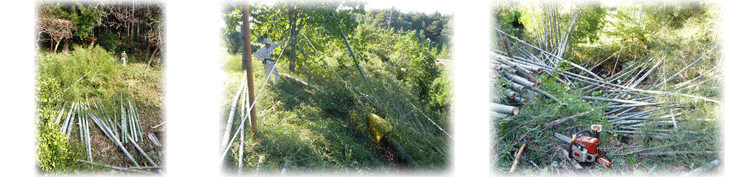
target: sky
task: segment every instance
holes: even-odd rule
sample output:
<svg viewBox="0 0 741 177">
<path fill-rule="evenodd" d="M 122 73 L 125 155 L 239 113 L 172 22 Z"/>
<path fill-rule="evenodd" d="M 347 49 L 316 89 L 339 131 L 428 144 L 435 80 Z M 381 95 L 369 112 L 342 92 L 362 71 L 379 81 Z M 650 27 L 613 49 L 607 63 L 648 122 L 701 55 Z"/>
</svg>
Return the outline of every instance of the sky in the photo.
<svg viewBox="0 0 741 177">
<path fill-rule="evenodd" d="M 451 1 L 433 0 L 422 1 L 420 0 L 368 0 L 366 6 L 366 10 L 375 9 L 388 8 L 395 7 L 403 12 L 424 12 L 428 14 L 435 12 L 436 10 L 444 14 L 452 14 L 455 6 L 451 4 Z"/>
</svg>

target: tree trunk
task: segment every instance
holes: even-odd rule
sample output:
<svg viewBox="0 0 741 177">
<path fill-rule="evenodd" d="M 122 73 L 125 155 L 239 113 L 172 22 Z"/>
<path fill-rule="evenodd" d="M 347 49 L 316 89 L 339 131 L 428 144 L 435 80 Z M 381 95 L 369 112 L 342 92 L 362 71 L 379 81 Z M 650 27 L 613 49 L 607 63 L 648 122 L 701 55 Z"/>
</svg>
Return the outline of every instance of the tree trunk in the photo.
<svg viewBox="0 0 741 177">
<path fill-rule="evenodd" d="M 56 53 L 57 50 L 59 45 L 61 42 L 62 41 L 57 41 L 55 45 L 54 46 L 53 53 Z"/>
<path fill-rule="evenodd" d="M 159 47 L 157 47 L 149 58 L 147 63 L 147 67 L 146 67 L 145 71 L 149 69 L 147 68 L 149 68 L 151 63 L 153 59 L 153 58 L 159 49 Z"/>
<path fill-rule="evenodd" d="M 63 48 L 63 51 L 64 53 L 68 53 L 69 51 L 69 40 L 71 39 L 66 39 L 68 40 L 65 40 Z"/>
<path fill-rule="evenodd" d="M 297 17 L 297 13 L 295 9 L 295 5 L 293 1 L 291 3 L 288 8 L 289 8 L 290 20 L 290 37 L 297 35 L 296 24 Z M 291 45 L 290 48 L 291 55 L 290 56 L 290 61 L 289 68 L 291 72 L 295 71 L 296 56 L 295 53 L 295 42 L 291 41 L 289 41 Z"/>
</svg>

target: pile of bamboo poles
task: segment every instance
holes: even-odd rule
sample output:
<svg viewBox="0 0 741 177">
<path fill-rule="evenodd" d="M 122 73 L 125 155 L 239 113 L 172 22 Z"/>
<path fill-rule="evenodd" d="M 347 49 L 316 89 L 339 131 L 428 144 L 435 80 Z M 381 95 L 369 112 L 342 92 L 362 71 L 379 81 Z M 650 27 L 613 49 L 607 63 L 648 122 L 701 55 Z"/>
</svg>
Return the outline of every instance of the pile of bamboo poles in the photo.
<svg viewBox="0 0 741 177">
<path fill-rule="evenodd" d="M 609 122 L 618 128 L 612 132 L 623 134 L 640 134 L 639 129 L 647 125 L 654 125 L 667 128 L 676 128 L 680 122 L 686 121 L 692 118 L 681 118 L 684 112 L 691 111 L 694 106 L 677 103 L 659 101 L 657 97 L 670 95 L 702 100 L 709 102 L 718 103 L 718 101 L 699 96 L 656 90 L 656 89 L 667 83 L 657 81 L 652 84 L 645 82 L 649 75 L 655 72 L 663 59 L 647 58 L 635 64 L 624 66 L 621 71 L 606 78 L 602 78 L 588 70 L 577 69 L 585 67 L 573 67 L 565 71 L 555 69 L 558 64 L 550 65 L 548 61 L 540 58 L 529 50 L 521 48 L 516 48 L 512 57 L 505 56 L 508 52 L 492 49 L 492 68 L 496 74 L 503 75 L 507 80 L 508 88 L 498 89 L 515 100 L 528 100 L 515 97 L 514 91 L 530 89 L 547 96 L 547 93 L 537 89 L 537 82 L 530 80 L 518 73 L 539 73 L 537 69 L 543 69 L 545 74 L 558 73 L 560 78 L 556 79 L 562 83 L 579 89 L 584 93 L 597 93 L 591 96 L 585 96 L 579 97 L 586 101 L 603 103 L 605 114 L 608 118 Z M 680 84 L 669 86 L 673 89 L 679 89 L 690 88 L 714 78 L 694 83 L 698 79 L 694 78 Z M 502 117 L 502 111 L 496 111 L 506 108 L 511 109 L 513 108 L 492 103 L 493 117 Z M 655 136 L 667 136 L 668 129 L 653 129 L 648 135 Z M 528 46 L 547 56 L 560 57 L 531 45 Z M 698 119 L 694 120 L 709 121 L 708 119 Z M 514 113 L 518 111 L 510 111 L 505 113 Z M 667 81 L 675 78 L 670 76 Z M 526 44 L 522 41 L 518 42 Z"/>
<path fill-rule="evenodd" d="M 90 102 L 86 97 L 86 101 L 73 101 L 70 107 L 65 111 L 66 102 L 64 103 L 56 119 L 57 124 L 61 121 L 66 111 L 66 117 L 61 124 L 60 131 L 68 137 L 72 139 L 72 133 L 76 119 L 78 125 L 80 141 L 85 144 L 87 155 L 87 160 L 83 160 L 77 159 L 78 162 L 107 167 L 114 169 L 125 171 L 142 172 L 149 172 L 140 169 L 156 169 L 159 171 L 161 167 L 156 164 L 141 148 L 137 143 L 144 140 L 140 120 L 135 105 L 129 100 L 120 99 L 120 105 L 113 105 L 120 107 L 120 114 L 115 111 L 111 112 L 106 109 L 105 105 L 94 100 Z M 111 141 L 123 152 L 135 167 L 137 169 L 132 169 L 95 163 L 92 156 L 92 151 L 90 138 L 91 136 L 90 127 L 96 127 L 89 124 L 91 120 L 104 134 Z M 125 147 L 124 143 L 129 143 L 143 156 L 144 156 L 151 166 L 141 167 Z"/>
<path fill-rule="evenodd" d="M 492 117 L 496 119 L 504 117 L 507 115 L 517 115 L 520 111 L 518 106 L 523 105 L 534 97 L 538 93 L 550 96 L 551 95 L 539 89 L 541 84 L 537 77 L 540 74 L 544 73 L 543 68 L 537 66 L 520 64 L 504 59 L 496 59 L 498 60 L 493 60 L 490 66 L 492 70 L 491 77 L 492 88 L 493 88 L 497 91 L 499 96 L 494 98 L 490 104 L 491 113 Z M 508 105 L 501 98 L 507 99 L 512 105 Z M 500 84 L 497 80 L 504 81 Z M 560 103 L 556 98 L 555 100 Z"/>
<path fill-rule="evenodd" d="M 656 75 L 659 66 L 665 58 L 654 58 L 638 59 L 632 64 L 624 64 L 620 71 L 606 78 L 601 77 L 583 66 L 576 64 L 562 58 L 568 45 L 569 37 L 580 11 L 576 11 L 570 20 L 570 24 L 559 22 L 554 18 L 557 14 L 553 4 L 545 3 L 542 24 L 535 26 L 535 30 L 543 32 L 536 34 L 537 44 L 530 44 L 510 35 L 495 27 L 494 32 L 500 37 L 504 50 L 490 49 L 493 88 L 510 100 L 510 103 L 522 104 L 528 101 L 533 94 L 528 91 L 534 91 L 557 102 L 562 103 L 545 92 L 538 89 L 539 83 L 533 76 L 537 74 L 558 74 L 557 81 L 572 88 L 580 89 L 583 93 L 593 95 L 579 97 L 583 100 L 593 102 L 601 102 L 609 122 L 618 128 L 612 132 L 623 134 L 640 134 L 639 129 L 648 125 L 655 125 L 662 128 L 677 128 L 679 123 L 689 120 L 709 121 L 708 119 L 688 118 L 683 118 L 686 112 L 693 111 L 694 106 L 674 102 L 662 101 L 658 97 L 675 96 L 701 100 L 714 103 L 720 103 L 719 101 L 699 96 L 671 91 L 658 90 L 664 86 L 664 90 L 695 89 L 697 85 L 710 81 L 721 82 L 722 74 L 714 77 L 705 76 L 712 72 L 720 73 L 719 69 L 722 64 L 722 56 L 716 67 L 694 78 L 688 78 L 676 85 L 668 85 L 667 82 L 679 80 L 678 74 L 706 58 L 717 46 L 712 47 L 708 51 L 673 75 L 664 78 L 660 83 L 658 78 L 653 84 L 646 81 L 652 73 Z M 491 104 L 492 118 L 500 118 L 510 115 L 516 115 L 520 110 L 514 106 L 500 104 L 501 100 L 495 98 Z M 648 134 L 654 136 L 665 136 L 669 130 L 665 129 L 653 129 Z M 497 78 L 505 79 L 504 86 L 495 82 Z M 561 63 L 568 64 L 566 70 L 561 70 Z M 524 99 L 517 95 L 525 95 Z"/>
</svg>

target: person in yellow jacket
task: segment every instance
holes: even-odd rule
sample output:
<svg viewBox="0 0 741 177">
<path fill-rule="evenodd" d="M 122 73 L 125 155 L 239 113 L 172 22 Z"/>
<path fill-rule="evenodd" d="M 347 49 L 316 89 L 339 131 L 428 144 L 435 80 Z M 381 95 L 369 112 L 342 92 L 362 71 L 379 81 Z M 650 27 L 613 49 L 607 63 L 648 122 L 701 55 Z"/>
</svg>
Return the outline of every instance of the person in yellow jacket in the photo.
<svg viewBox="0 0 741 177">
<path fill-rule="evenodd" d="M 272 70 L 272 75 L 274 78 L 274 82 L 276 85 L 279 81 L 279 74 L 277 68 L 273 69 L 275 65 L 275 60 L 271 58 L 272 53 L 273 55 L 273 50 L 279 46 L 284 43 L 284 41 L 280 41 L 276 43 L 272 43 L 272 42 L 269 37 L 266 37 L 263 41 L 264 45 L 259 48 L 254 54 L 255 57 L 261 60 L 262 60 L 264 68 L 265 76 L 269 77 Z"/>
</svg>

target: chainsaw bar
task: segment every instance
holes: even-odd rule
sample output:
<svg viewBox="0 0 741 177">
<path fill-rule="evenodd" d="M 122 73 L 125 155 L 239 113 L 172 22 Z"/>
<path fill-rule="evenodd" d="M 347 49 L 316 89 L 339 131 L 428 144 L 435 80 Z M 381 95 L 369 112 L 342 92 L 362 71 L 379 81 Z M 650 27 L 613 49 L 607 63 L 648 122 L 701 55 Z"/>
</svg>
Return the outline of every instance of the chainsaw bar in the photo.
<svg viewBox="0 0 741 177">
<path fill-rule="evenodd" d="M 572 138 L 568 136 L 562 134 L 556 133 L 554 133 L 554 136 L 559 139 L 567 143 L 570 143 Z"/>
</svg>

